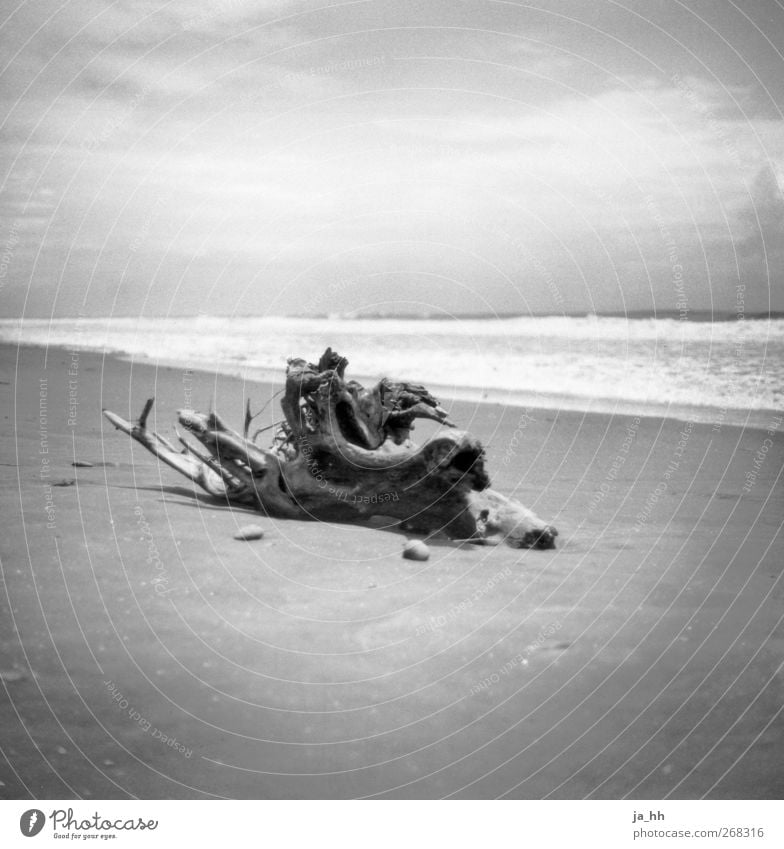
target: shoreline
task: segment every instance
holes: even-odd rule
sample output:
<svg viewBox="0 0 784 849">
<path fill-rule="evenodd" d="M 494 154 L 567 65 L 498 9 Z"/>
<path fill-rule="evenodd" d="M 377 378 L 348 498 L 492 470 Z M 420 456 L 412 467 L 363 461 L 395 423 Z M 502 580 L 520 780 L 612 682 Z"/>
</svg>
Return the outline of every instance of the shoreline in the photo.
<svg viewBox="0 0 784 849">
<path fill-rule="evenodd" d="M 605 398 L 587 399 L 575 396 L 555 394 L 538 394 L 492 388 L 456 387 L 435 383 L 427 383 L 428 390 L 443 403 L 463 403 L 501 405 L 523 409 L 531 408 L 544 413 L 567 412 L 575 414 L 663 419 L 745 429 L 767 430 L 772 419 L 784 413 L 779 410 L 764 408 L 755 409 L 723 408 L 695 405 L 671 405 L 667 407 L 631 400 L 616 400 Z M 229 363 L 219 363 L 214 373 L 246 381 L 283 387 L 286 367 L 278 373 L 270 369 L 234 366 Z M 143 362 L 154 367 L 183 368 L 183 363 L 173 359 L 149 360 L 116 353 L 111 355 L 128 362 Z M 351 378 L 368 387 L 379 381 L 383 375 L 368 375 L 352 372 Z M 207 369 L 197 366 L 192 370 L 210 373 Z"/>
<path fill-rule="evenodd" d="M 718 429 L 726 427 L 766 431 L 772 421 L 784 411 L 765 408 L 746 409 L 734 408 L 720 408 L 704 405 L 670 405 L 666 407 L 637 401 L 600 398 L 590 399 L 554 393 L 536 394 L 512 390 L 459 387 L 429 383 L 426 387 L 445 404 L 459 403 L 495 405 L 536 410 L 543 414 L 568 413 L 588 415 L 667 419 L 684 423 L 690 422 L 710 425 Z M 60 345 L 47 346 L 26 344 L 22 346 L 47 350 L 55 354 L 63 352 L 82 352 L 150 368 L 167 368 L 213 376 L 216 380 L 220 376 L 280 389 L 285 383 L 285 364 L 277 371 L 219 361 L 212 370 L 203 362 L 195 361 L 191 364 L 172 358 L 151 359 L 113 350 L 102 352 L 91 349 L 70 348 Z M 351 377 L 366 386 L 376 383 L 382 376 L 351 373 Z M 0 342 L 0 347 L 17 347 L 11 342 Z"/>
</svg>

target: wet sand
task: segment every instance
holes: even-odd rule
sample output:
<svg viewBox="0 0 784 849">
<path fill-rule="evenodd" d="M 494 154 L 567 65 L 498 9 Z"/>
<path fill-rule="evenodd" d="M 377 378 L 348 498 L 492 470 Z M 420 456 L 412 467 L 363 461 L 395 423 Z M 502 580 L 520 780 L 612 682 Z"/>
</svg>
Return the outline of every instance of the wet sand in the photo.
<svg viewBox="0 0 784 849">
<path fill-rule="evenodd" d="M 346 798 L 782 798 L 782 716 L 782 424 L 772 418 L 769 431 L 626 415 L 607 416 L 455 402 L 451 418 L 486 442 L 492 483 L 560 528 L 557 551 L 524 551 L 433 541 L 426 564 L 401 559 L 405 537 L 397 528 L 274 520 L 216 503 L 109 425 L 99 413 L 104 406 L 130 419 L 155 394 L 155 429 L 171 438 L 176 408 L 215 404 L 228 421 L 241 424 L 246 395 L 258 406 L 271 397 L 270 386 L 82 353 L 1 347 L 3 533 L 0 546 L 5 591 L 0 596 L 0 798 Z M 234 541 L 237 528 L 252 521 L 265 526 L 263 541 Z"/>
</svg>

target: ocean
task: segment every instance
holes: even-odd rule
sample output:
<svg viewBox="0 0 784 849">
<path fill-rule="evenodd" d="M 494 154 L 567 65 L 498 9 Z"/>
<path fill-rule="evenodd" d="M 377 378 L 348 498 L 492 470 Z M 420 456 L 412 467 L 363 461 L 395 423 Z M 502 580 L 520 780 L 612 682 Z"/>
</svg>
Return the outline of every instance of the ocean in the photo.
<svg viewBox="0 0 784 849">
<path fill-rule="evenodd" d="M 250 379 L 281 379 L 288 357 L 298 356 L 315 362 L 328 345 L 350 359 L 349 376 L 364 381 L 386 376 L 425 384 L 439 396 L 539 407 L 602 412 L 661 415 L 731 424 L 765 426 L 769 413 L 784 409 L 784 318 L 768 318 L 722 321 L 682 321 L 672 318 L 572 317 L 528 317 L 439 320 L 200 316 L 184 318 L 93 318 L 0 320 L 1 342 L 108 352 L 128 358 L 237 375 Z"/>
</svg>

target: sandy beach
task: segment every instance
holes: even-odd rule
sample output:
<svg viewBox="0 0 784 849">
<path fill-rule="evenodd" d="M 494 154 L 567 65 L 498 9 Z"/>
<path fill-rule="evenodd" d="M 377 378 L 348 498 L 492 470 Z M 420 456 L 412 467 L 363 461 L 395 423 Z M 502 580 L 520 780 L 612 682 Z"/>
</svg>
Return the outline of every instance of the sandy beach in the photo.
<svg viewBox="0 0 784 849">
<path fill-rule="evenodd" d="M 2 409 L 2 614 L 0 618 L 0 798 L 632 798 L 782 798 L 782 699 L 783 427 L 779 417 L 760 430 L 648 417 L 589 415 L 491 404 L 451 403 L 451 418 L 484 440 L 494 487 L 520 500 L 560 530 L 556 551 L 524 551 L 432 540 L 428 563 L 401 559 L 406 534 L 384 522 L 350 525 L 269 519 L 213 501 L 103 420 L 102 406 L 131 419 L 154 394 L 154 428 L 171 438 L 178 407 L 216 405 L 227 420 L 240 425 L 246 396 L 260 407 L 272 389 L 232 378 L 61 350 L 2 346 L 0 366 Z M 232 537 L 249 520 L 264 525 L 263 540 L 243 543 Z"/>
</svg>

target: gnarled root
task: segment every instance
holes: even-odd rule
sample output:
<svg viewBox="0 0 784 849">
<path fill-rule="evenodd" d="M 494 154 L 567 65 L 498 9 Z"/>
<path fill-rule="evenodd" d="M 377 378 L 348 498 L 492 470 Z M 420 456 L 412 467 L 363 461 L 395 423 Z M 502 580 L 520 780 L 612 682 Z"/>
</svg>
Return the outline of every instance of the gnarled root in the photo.
<svg viewBox="0 0 784 849">
<path fill-rule="evenodd" d="M 406 526 L 430 534 L 441 531 L 453 538 L 493 544 L 504 540 L 516 547 L 554 548 L 555 530 L 517 502 L 490 489 L 481 442 L 465 432 L 447 429 L 418 447 L 409 439 L 415 418 L 427 418 L 451 428 L 446 412 L 423 386 L 383 380 L 370 389 L 343 378 L 348 361 L 328 348 L 316 366 L 300 359 L 290 360 L 282 406 L 285 418 L 268 450 L 246 438 L 251 417 L 247 416 L 244 436 L 232 430 L 214 412 L 207 415 L 188 410 L 179 411 L 179 422 L 200 442 L 196 446 L 180 437 L 182 451 L 145 426 L 154 399 L 148 400 L 138 421 L 132 424 L 105 409 L 107 419 L 162 460 L 211 494 L 281 517 L 347 520 L 376 515 L 400 519 Z"/>
</svg>

